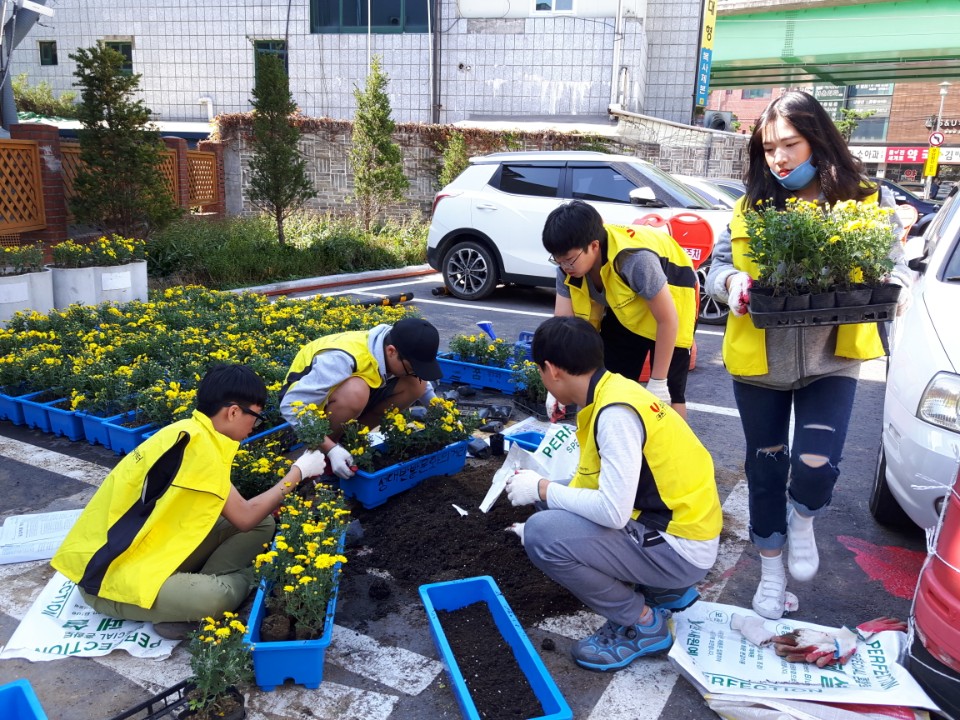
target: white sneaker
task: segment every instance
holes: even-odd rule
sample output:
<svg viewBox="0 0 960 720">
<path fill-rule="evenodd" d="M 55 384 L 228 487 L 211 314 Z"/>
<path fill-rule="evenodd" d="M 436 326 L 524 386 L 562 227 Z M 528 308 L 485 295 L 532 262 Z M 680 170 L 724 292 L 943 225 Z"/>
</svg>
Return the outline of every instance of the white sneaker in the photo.
<svg viewBox="0 0 960 720">
<path fill-rule="evenodd" d="M 791 576 L 798 581 L 809 581 L 816 575 L 819 565 L 819 559 L 812 522 L 801 524 L 796 522 L 796 511 L 792 506 L 789 511 L 787 520 L 788 536 L 788 553 L 787 564 Z"/>
<path fill-rule="evenodd" d="M 756 592 L 752 601 L 752 608 L 760 616 L 770 619 L 780 619 L 784 613 L 786 597 L 786 575 L 762 575 Z"/>
</svg>

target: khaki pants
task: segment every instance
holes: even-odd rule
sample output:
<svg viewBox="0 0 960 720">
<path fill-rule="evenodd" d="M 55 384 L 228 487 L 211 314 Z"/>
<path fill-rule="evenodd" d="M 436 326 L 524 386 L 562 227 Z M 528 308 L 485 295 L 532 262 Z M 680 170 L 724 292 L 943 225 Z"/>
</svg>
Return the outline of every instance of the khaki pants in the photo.
<svg viewBox="0 0 960 720">
<path fill-rule="evenodd" d="M 131 604 L 112 601 L 88 594 L 81 589 L 81 593 L 88 604 L 99 613 L 113 617 L 139 621 L 166 622 L 198 621 L 206 617 L 219 617 L 223 612 L 236 610 L 256 586 L 256 578 L 252 565 L 254 559 L 273 538 L 276 521 L 269 515 L 249 532 L 241 532 L 221 515 L 210 533 L 172 576 L 164 582 L 152 607 L 144 608 Z"/>
</svg>

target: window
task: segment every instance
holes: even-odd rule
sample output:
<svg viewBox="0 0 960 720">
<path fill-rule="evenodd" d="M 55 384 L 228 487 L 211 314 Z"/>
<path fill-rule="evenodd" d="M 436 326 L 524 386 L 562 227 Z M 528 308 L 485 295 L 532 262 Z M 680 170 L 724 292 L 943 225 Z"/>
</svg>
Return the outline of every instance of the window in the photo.
<svg viewBox="0 0 960 720">
<path fill-rule="evenodd" d="M 429 0 L 380 0 L 370 3 L 371 13 L 368 20 L 368 0 L 311 0 L 311 33 L 343 33 L 366 32 L 369 24 L 372 32 L 379 33 L 425 33 L 428 29 Z"/>
<path fill-rule="evenodd" d="M 288 72 L 288 63 L 286 42 L 283 40 L 254 40 L 255 58 L 255 83 L 256 81 L 256 56 L 262 54 L 270 54 L 275 55 L 281 59 L 285 72 Z"/>
<path fill-rule="evenodd" d="M 109 41 L 104 43 L 105 46 L 121 54 L 124 58 L 124 62 L 121 68 L 121 72 L 126 75 L 133 75 L 132 42 Z"/>
<path fill-rule="evenodd" d="M 742 91 L 741 98 L 745 100 L 750 99 L 760 99 L 772 97 L 772 89 L 753 88 L 755 89 L 746 89 Z"/>
<path fill-rule="evenodd" d="M 39 45 L 40 62 L 41 66 L 54 66 L 58 65 L 57 50 L 57 43 L 54 41 L 41 41 L 37 44 Z"/>
<path fill-rule="evenodd" d="M 562 166 L 541 166 L 505 165 L 501 169 L 499 181 L 499 188 L 504 192 L 515 194 L 543 197 L 557 197 Z"/>
<path fill-rule="evenodd" d="M 618 172 L 608 167 L 570 167 L 572 179 L 572 198 L 587 201 L 630 203 L 630 191 L 635 189 L 635 185 Z"/>
<path fill-rule="evenodd" d="M 535 12 L 573 12 L 573 0 L 534 0 L 534 6 Z"/>
</svg>

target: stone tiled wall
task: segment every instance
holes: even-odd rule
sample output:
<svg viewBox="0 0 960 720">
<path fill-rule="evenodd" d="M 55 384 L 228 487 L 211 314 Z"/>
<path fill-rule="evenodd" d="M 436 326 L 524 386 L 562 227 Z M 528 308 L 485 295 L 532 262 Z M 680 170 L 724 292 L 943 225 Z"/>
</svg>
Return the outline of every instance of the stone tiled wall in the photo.
<svg viewBox="0 0 960 720">
<path fill-rule="evenodd" d="M 72 89 L 74 64 L 68 55 L 101 39 L 133 42 L 134 71 L 141 74 L 142 98 L 161 120 L 206 120 L 206 108 L 197 102 L 200 97 L 211 97 L 215 114 L 248 111 L 254 76 L 254 40 L 287 40 L 292 95 L 306 115 L 348 119 L 356 112 L 353 90 L 366 77 L 368 52 L 382 55 L 395 119 L 401 122 L 432 122 L 432 36 L 425 33 L 379 34 L 310 34 L 309 0 L 276 3 L 269 0 L 165 0 L 161 3 L 144 3 L 132 0 L 58 0 L 53 19 L 36 25 L 14 53 L 13 73 L 27 72 L 31 85 L 45 79 L 57 93 Z M 439 81 L 440 91 L 440 122 L 449 123 L 478 117 L 605 116 L 611 97 L 615 17 L 544 16 L 532 18 L 482 19 L 458 17 L 458 0 L 441 0 Z M 623 108 L 679 122 L 690 121 L 701 0 L 648 0 L 646 17 L 625 17 L 621 64 L 625 69 Z M 54 40 L 58 45 L 58 66 L 39 66 L 38 42 Z"/>
</svg>

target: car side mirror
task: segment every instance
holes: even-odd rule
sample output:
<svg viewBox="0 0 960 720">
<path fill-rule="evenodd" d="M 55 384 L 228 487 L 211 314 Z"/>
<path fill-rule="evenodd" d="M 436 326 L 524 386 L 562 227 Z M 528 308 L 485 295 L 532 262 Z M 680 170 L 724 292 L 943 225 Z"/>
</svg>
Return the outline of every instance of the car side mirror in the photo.
<svg viewBox="0 0 960 720">
<path fill-rule="evenodd" d="M 663 206 L 663 204 L 658 202 L 652 188 L 648 187 L 640 187 L 634 189 L 629 192 L 629 197 L 632 204 L 644 205 L 647 206 L 659 204 L 659 205 Z"/>
<path fill-rule="evenodd" d="M 928 265 L 928 261 L 926 256 L 922 256 L 916 258 L 910 259 L 907 264 L 910 269 L 921 274 L 925 273 Z"/>
</svg>

